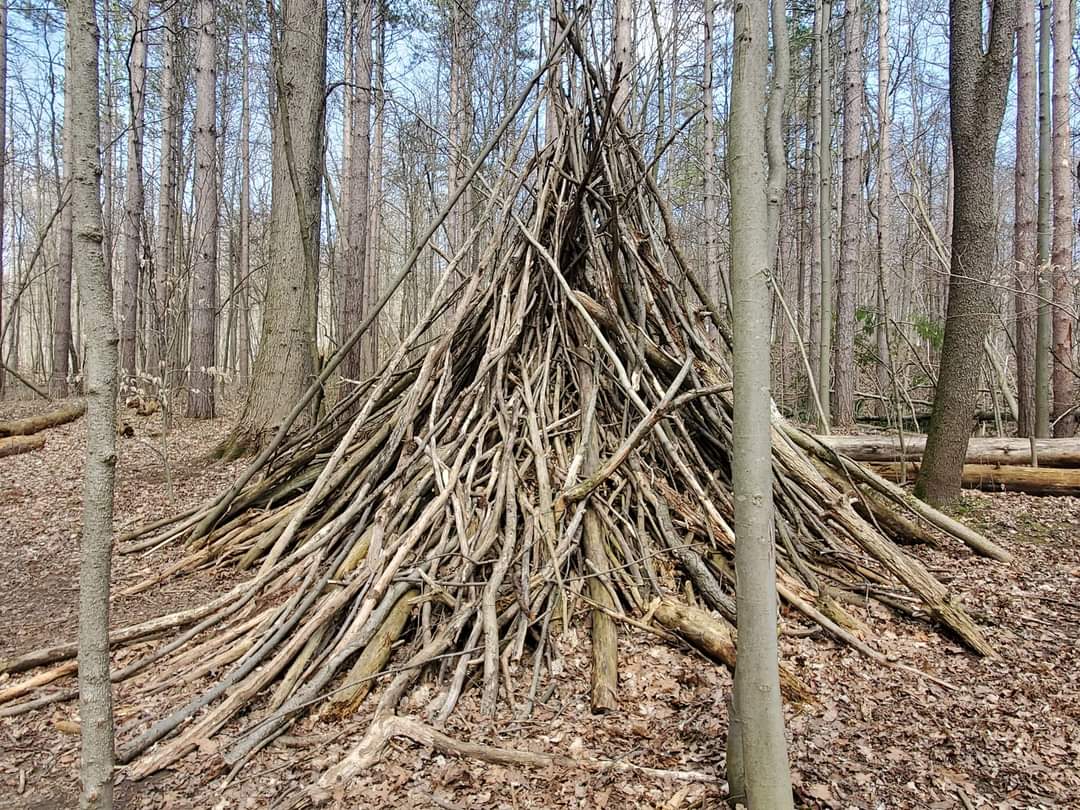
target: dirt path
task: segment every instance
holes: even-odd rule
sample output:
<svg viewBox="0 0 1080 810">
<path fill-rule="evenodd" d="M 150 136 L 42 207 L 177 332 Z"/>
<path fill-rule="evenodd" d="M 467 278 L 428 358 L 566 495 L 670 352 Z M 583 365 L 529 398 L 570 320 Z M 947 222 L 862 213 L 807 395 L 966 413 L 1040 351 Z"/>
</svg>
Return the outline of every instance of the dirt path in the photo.
<svg viewBox="0 0 1080 810">
<path fill-rule="evenodd" d="M 996 660 L 977 660 L 918 618 L 902 619 L 877 607 L 855 609 L 893 656 L 957 685 L 952 691 L 901 672 L 880 668 L 824 637 L 783 636 L 783 657 L 820 696 L 817 704 L 787 708 L 794 775 L 803 806 L 840 808 L 1080 808 L 1080 499 L 975 494 L 966 500 L 967 518 L 993 535 L 1017 555 L 1010 567 L 973 558 L 958 548 L 914 551 L 953 587 L 994 639 L 1002 655 Z M 446 733 L 476 742 L 591 757 L 618 758 L 648 767 L 720 772 L 730 678 L 696 656 L 620 629 L 620 711 L 594 718 L 588 711 L 589 650 L 587 633 L 574 629 L 559 639 L 561 677 L 530 718 L 517 720 L 504 707 L 493 724 L 480 718 L 475 694 L 468 693 L 447 725 Z M 78 422 L 50 431 L 45 449 L 0 462 L 0 657 L 74 637 L 83 426 Z M 717 807 L 723 796 L 716 785 L 685 785 L 637 774 L 523 770 L 454 759 L 396 740 L 382 763 L 333 798 L 338 807 L 498 808 Z M 288 737 L 259 754 L 231 785 L 224 786 L 212 741 L 170 771 L 142 783 L 120 782 L 120 808 L 266 807 L 292 787 L 309 784 L 363 735 L 371 708 L 342 723 L 305 718 Z M 137 437 L 123 440 L 117 495 L 118 529 L 194 504 L 227 484 L 239 466 L 205 464 L 204 454 L 228 430 L 224 420 L 209 425 L 180 422 L 168 438 L 172 492 L 166 480 L 157 419 L 133 419 Z M 77 737 L 63 732 L 78 710 L 70 702 L 13 719 L 0 719 L 0 808 L 64 808 L 75 806 Z M 120 624 L 198 603 L 229 587 L 231 572 L 210 570 L 114 603 L 114 619 Z M 181 699 L 175 689 L 138 702 L 127 699 L 135 684 L 117 689 L 117 718 L 130 735 Z M 118 587 L 132 584 L 177 558 L 177 550 L 166 548 L 147 556 L 117 557 L 114 574 Z M 36 411 L 33 403 L 0 404 L 0 419 Z M 419 697 L 401 712 L 422 716 L 425 708 Z"/>
</svg>

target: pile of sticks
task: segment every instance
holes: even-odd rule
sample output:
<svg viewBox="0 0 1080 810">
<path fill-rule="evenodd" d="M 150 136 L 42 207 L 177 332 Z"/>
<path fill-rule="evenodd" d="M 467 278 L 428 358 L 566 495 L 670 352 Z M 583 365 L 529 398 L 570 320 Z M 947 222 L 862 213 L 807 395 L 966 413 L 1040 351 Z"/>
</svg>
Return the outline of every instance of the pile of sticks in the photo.
<svg viewBox="0 0 1080 810">
<path fill-rule="evenodd" d="M 227 563 L 253 572 L 245 582 L 202 606 L 114 632 L 116 648 L 160 638 L 116 671 L 119 682 L 153 666 L 155 675 L 124 694 L 125 702 L 181 684 L 189 699 L 147 726 L 122 728 L 117 755 L 136 779 L 168 766 L 216 736 L 222 764 L 235 771 L 304 715 L 363 716 L 376 729 L 423 678 L 439 686 L 424 719 L 438 727 L 469 688 L 479 691 L 481 711 L 492 716 L 500 702 L 527 716 L 554 679 L 552 639 L 586 612 L 592 641 L 594 711 L 616 708 L 619 634 L 649 629 L 693 644 L 719 662 L 733 664 L 732 395 L 725 324 L 679 250 L 670 214 L 645 161 L 610 112 L 611 94 L 585 64 L 577 113 L 563 112 L 559 135 L 527 162 L 511 151 L 496 181 L 484 187 L 487 202 L 426 315 L 375 377 L 359 385 L 313 426 L 285 441 L 243 491 L 126 540 L 127 552 L 178 542 L 188 549 L 184 559 L 135 591 L 198 568 Z M 870 598 L 938 623 L 978 654 L 992 654 L 991 643 L 941 582 L 897 544 L 952 536 L 1002 560 L 1008 556 L 987 540 L 912 500 L 897 488 L 774 416 L 776 570 L 787 622 L 816 625 L 885 666 L 889 661 L 845 605 Z M 0 696 L 12 714 L 72 696 L 72 690 L 38 694 L 49 680 L 70 673 L 71 644 L 0 663 L 0 672 L 59 664 Z M 785 672 L 784 689 L 792 701 L 811 697 L 794 673 Z M 357 754 L 325 777 L 340 778 L 371 759 Z"/>
</svg>

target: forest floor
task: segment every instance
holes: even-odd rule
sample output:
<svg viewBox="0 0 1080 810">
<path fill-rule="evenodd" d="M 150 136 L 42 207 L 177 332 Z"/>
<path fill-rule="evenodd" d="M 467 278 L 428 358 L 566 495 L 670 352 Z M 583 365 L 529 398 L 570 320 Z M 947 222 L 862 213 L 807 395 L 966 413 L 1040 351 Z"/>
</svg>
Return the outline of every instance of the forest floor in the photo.
<svg viewBox="0 0 1080 810">
<path fill-rule="evenodd" d="M 1080 499 L 971 494 L 964 498 L 961 517 L 987 532 L 1016 556 L 1009 566 L 974 557 L 958 546 L 911 550 L 948 584 L 994 640 L 1000 657 L 979 660 L 927 624 L 869 605 L 857 610 L 887 654 L 955 685 L 951 690 L 901 671 L 880 667 L 820 634 L 782 636 L 782 656 L 817 696 L 816 703 L 786 707 L 792 764 L 800 806 L 815 808 L 1080 808 Z M 632 628 L 620 627 L 620 710 L 597 718 L 588 710 L 589 644 L 585 617 L 576 628 L 559 636 L 560 668 L 553 690 L 528 720 L 516 720 L 505 707 L 493 723 L 481 719 L 477 696 L 468 692 L 445 728 L 454 737 L 507 747 L 620 760 L 654 768 L 721 772 L 730 679 L 726 671 Z M 75 637 L 84 421 L 50 430 L 44 449 L 0 461 L 0 657 Z M 683 784 L 639 773 L 517 769 L 449 758 L 406 741 L 394 741 L 380 764 L 335 796 L 332 805 L 353 808 L 706 808 L 719 806 L 723 795 L 718 784 Z M 260 808 L 291 787 L 311 783 L 359 739 L 366 727 L 365 705 L 350 723 L 306 719 L 254 759 L 228 787 L 215 764 L 213 739 L 173 769 L 141 782 L 119 781 L 117 806 L 123 808 Z M 163 438 L 159 417 L 126 416 L 136 436 L 122 439 L 116 498 L 117 531 L 195 504 L 226 487 L 243 463 L 209 463 L 207 453 L 229 430 L 226 417 L 207 424 L 181 420 Z M 76 807 L 78 735 L 71 733 L 78 706 L 68 703 L 0 722 L 0 809 Z M 140 595 L 114 599 L 113 620 L 119 625 L 199 603 L 223 591 L 235 580 L 229 570 L 211 570 L 171 581 Z M 117 688 L 116 716 L 126 738 L 183 698 L 177 690 L 132 705 L 129 683 Z M 143 556 L 116 556 L 114 585 L 130 586 L 178 558 L 178 549 L 166 548 Z M 0 420 L 39 412 L 39 402 L 0 402 Z M 422 706 L 407 705 L 401 712 L 421 714 Z M 160 451 L 168 444 L 168 476 Z"/>
</svg>

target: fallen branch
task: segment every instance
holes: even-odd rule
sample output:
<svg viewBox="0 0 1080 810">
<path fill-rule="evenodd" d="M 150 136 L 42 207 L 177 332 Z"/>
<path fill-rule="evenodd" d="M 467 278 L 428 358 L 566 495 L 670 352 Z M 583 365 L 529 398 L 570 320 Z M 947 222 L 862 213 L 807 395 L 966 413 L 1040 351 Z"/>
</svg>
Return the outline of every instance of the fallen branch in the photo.
<svg viewBox="0 0 1080 810">
<path fill-rule="evenodd" d="M 46 437 L 43 435 L 31 435 L 27 436 L 19 435 L 0 438 L 0 458 L 17 455 L 33 451 L 39 449 L 44 446 Z"/>
<path fill-rule="evenodd" d="M 0 438 L 12 436 L 29 435 L 74 421 L 83 415 L 86 409 L 85 401 L 79 401 L 66 404 L 57 409 L 44 414 L 13 420 L 0 422 Z"/>
<path fill-rule="evenodd" d="M 1008 465 L 964 464 L 961 483 L 964 488 L 995 492 L 1007 491 L 1041 495 L 1064 496 L 1080 496 L 1080 470 L 1044 467 L 1027 467 Z M 901 462 L 873 463 L 871 468 L 889 480 L 898 481 L 905 473 L 908 480 L 914 480 L 920 466 L 917 462 L 907 462 L 905 470 Z"/>
</svg>

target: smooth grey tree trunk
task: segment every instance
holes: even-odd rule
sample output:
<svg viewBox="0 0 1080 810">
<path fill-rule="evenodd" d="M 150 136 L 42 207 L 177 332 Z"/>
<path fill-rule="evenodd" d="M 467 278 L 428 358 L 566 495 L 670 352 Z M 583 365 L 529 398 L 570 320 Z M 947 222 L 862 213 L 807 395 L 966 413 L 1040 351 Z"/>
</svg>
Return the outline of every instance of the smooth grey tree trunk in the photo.
<svg viewBox="0 0 1080 810">
<path fill-rule="evenodd" d="M 1035 429 L 1035 368 L 1038 271 L 1037 266 L 1036 227 L 1037 196 L 1036 177 L 1036 97 L 1035 0 L 1020 0 L 1017 34 L 1017 96 L 1016 109 L 1014 193 L 1014 238 L 1013 253 L 1015 294 L 1014 299 L 1018 418 L 1017 434 L 1021 436 L 1033 436 Z"/>
<path fill-rule="evenodd" d="M 114 322 L 111 284 L 104 260 L 102 211 L 100 200 L 98 30 L 93 0 L 69 0 L 67 26 L 72 83 L 68 115 L 71 123 L 71 203 L 74 233 L 74 267 L 78 279 L 87 349 L 85 366 L 87 450 L 84 469 L 83 520 L 80 562 L 78 656 L 79 705 L 81 727 L 80 808 L 107 810 L 112 807 L 114 750 L 109 643 L 109 610 L 113 501 L 116 455 L 117 334 Z"/>
<path fill-rule="evenodd" d="M 877 101 L 879 146 L 878 151 L 876 202 L 877 226 L 877 315 L 875 334 L 878 357 L 876 368 L 877 388 L 882 397 L 887 397 L 890 386 L 891 357 L 888 336 L 889 312 L 888 274 L 896 267 L 897 261 L 891 214 L 893 196 L 891 134 L 891 115 L 889 105 L 889 93 L 891 66 L 889 51 L 889 0 L 878 0 L 878 74 L 877 79 L 878 97 Z M 889 412 L 887 401 L 881 400 L 879 415 L 886 417 Z"/>
<path fill-rule="evenodd" d="M 191 329 L 188 383 L 187 416 L 194 418 L 213 418 L 215 404 L 213 371 L 215 366 L 216 344 L 218 208 L 216 142 L 216 63 L 217 57 L 216 14 L 213 0 L 198 0 L 196 7 L 197 49 L 196 68 L 195 154 L 194 187 L 195 221 L 192 250 Z"/>
<path fill-rule="evenodd" d="M 954 184 L 953 228 L 946 325 L 928 439 L 915 489 L 917 496 L 935 505 L 947 504 L 960 496 L 962 470 L 972 426 L 986 339 L 999 296 L 993 283 L 995 243 L 986 237 L 996 228 L 993 181 L 997 141 L 1003 118 L 1012 67 L 1018 0 L 999 0 L 994 4 L 985 51 L 982 0 L 950 0 L 950 128 L 953 150 Z"/>
<path fill-rule="evenodd" d="M 249 15 L 245 12 L 243 22 L 242 45 L 241 118 L 240 134 L 241 172 L 239 227 L 239 285 L 238 292 L 240 297 L 238 335 L 238 377 L 241 385 L 248 385 L 250 377 L 250 369 L 249 298 L 248 293 L 250 264 L 251 164 L 251 119 L 249 45 Z"/>
<path fill-rule="evenodd" d="M 718 253 L 716 172 L 716 150 L 713 61 L 714 55 L 714 20 L 715 0 L 704 0 L 704 21 L 703 44 L 704 53 L 703 76 L 703 139 L 703 197 L 705 237 L 705 278 L 710 282 L 715 298 L 723 301 L 730 309 L 730 292 L 726 271 L 720 267 Z"/>
<path fill-rule="evenodd" d="M 734 411 L 732 462 L 736 545 L 737 657 L 727 750 L 728 774 L 733 804 L 760 810 L 782 810 L 793 807 L 779 681 L 777 630 L 777 600 L 773 530 L 769 310 L 766 180 L 762 155 L 765 144 L 765 95 L 768 31 L 768 0 L 750 0 L 735 6 L 734 56 L 728 161 L 731 186 L 731 271 L 734 335 L 733 357 Z"/>
</svg>

